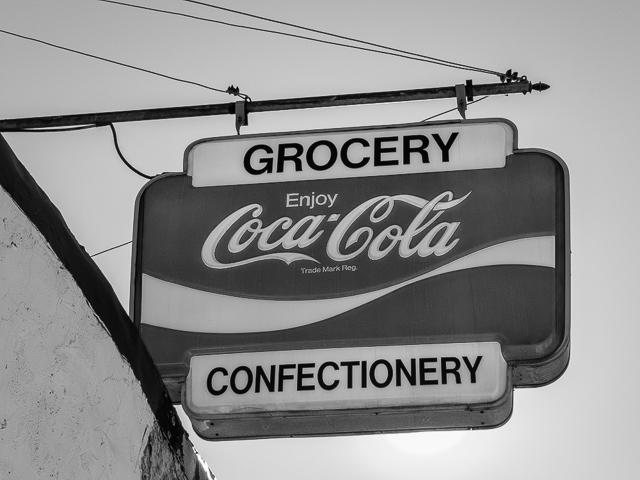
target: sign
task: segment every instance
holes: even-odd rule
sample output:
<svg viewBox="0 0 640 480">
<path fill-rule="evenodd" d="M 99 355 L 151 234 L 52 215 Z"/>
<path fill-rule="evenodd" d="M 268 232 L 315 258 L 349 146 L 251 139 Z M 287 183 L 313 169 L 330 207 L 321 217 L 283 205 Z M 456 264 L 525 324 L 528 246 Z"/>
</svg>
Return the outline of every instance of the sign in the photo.
<svg viewBox="0 0 640 480">
<path fill-rule="evenodd" d="M 443 405 L 457 403 L 489 403 L 500 399 L 506 391 L 506 363 L 502 357 L 499 342 L 480 343 L 415 345 L 278 351 L 268 355 L 260 352 L 197 356 L 191 358 L 191 373 L 187 380 L 190 410 L 198 414 L 232 414 L 241 404 L 248 408 L 275 411 L 340 409 L 347 405 L 354 408 L 401 406 Z"/>
<path fill-rule="evenodd" d="M 511 414 L 513 386 L 536 386 L 556 380 L 567 366 L 569 351 L 568 282 L 569 278 L 568 173 L 563 161 L 546 151 L 517 149 L 515 126 L 504 120 L 484 120 L 230 137 L 197 141 L 186 150 L 184 172 L 156 177 L 142 189 L 137 204 L 132 311 L 135 320 L 175 402 L 181 401 L 199 435 L 212 439 L 415 430 L 434 428 L 479 428 L 503 424 Z"/>
</svg>

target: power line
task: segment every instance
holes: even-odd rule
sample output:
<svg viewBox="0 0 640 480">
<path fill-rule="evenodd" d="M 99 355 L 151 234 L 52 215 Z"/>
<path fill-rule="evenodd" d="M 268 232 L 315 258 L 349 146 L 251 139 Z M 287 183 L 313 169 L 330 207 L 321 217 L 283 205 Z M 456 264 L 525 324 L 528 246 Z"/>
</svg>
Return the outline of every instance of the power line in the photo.
<svg viewBox="0 0 640 480">
<path fill-rule="evenodd" d="M 3 129 L 2 132 L 19 133 L 46 133 L 65 132 L 76 131 L 100 127 L 101 126 L 109 126 L 111 130 L 113 138 L 114 146 L 119 157 L 124 164 L 132 171 L 143 178 L 150 179 L 155 178 L 152 176 L 146 175 L 134 167 L 131 163 L 127 161 L 120 148 L 115 127 L 112 123 L 103 124 L 101 125 L 95 123 L 93 124 L 81 125 L 72 127 L 50 128 L 19 128 Z"/>
<path fill-rule="evenodd" d="M 131 239 L 130 241 L 124 243 L 110 248 L 104 250 L 99 252 L 89 256 L 92 257 L 92 258 L 102 254 L 124 246 L 132 243 Z"/>
<path fill-rule="evenodd" d="M 24 128 L 19 127 L 17 128 L 6 128 L 0 129 L 0 132 L 17 133 L 51 133 L 66 132 L 77 131 L 94 128 L 98 126 L 97 124 L 88 124 L 86 125 L 73 126 L 65 127 L 50 127 L 32 128 L 28 127 Z"/>
<path fill-rule="evenodd" d="M 191 0 L 182 0 L 188 2 L 219 9 L 258 19 L 337 38 L 376 47 L 372 48 L 346 44 L 302 35 L 232 23 L 184 13 L 150 7 L 131 4 L 114 0 L 97 0 L 102 2 L 150 11 L 208 22 L 231 27 L 305 40 L 313 42 L 380 54 L 454 68 L 501 76 L 500 72 L 488 70 L 426 56 L 369 42 L 296 25 L 217 6 Z"/>
<path fill-rule="evenodd" d="M 117 135 L 116 130 L 113 123 L 108 123 L 109 126 L 112 132 L 114 143 L 115 148 L 118 155 L 125 165 L 131 170 L 135 173 L 144 178 L 148 179 L 152 179 L 154 177 L 145 174 L 138 170 L 126 160 L 119 147 Z"/>
<path fill-rule="evenodd" d="M 379 44 L 328 32 L 299 25 L 265 17 L 211 4 L 196 0 L 180 0 L 185 2 L 199 5 L 261 20 L 324 35 L 367 45 L 399 53 L 405 55 L 410 55 L 428 62 L 450 67 L 502 76 L 500 72 L 485 69 L 424 55 Z M 109 0 L 100 0 L 104 2 Z"/>
<path fill-rule="evenodd" d="M 267 29 L 232 23 L 184 13 L 125 3 L 113 0 L 97 0 L 105 3 L 109 3 L 149 11 L 198 20 L 211 23 L 242 29 L 277 35 L 310 41 L 318 43 L 354 49 L 364 51 L 388 55 L 412 60 L 425 61 L 411 56 L 377 50 L 370 48 L 348 45 L 336 42 L 309 37 L 290 33 Z"/>
<path fill-rule="evenodd" d="M 444 111 L 432 116 L 425 119 L 421 121 L 423 123 L 443 115 L 454 111 L 457 111 L 459 109 L 456 107 L 451 109 Z M 483 97 L 473 101 L 471 101 L 467 104 L 470 105 L 479 102 L 489 97 L 485 96 Z"/>
<path fill-rule="evenodd" d="M 8 35 L 42 44 L 58 49 L 84 56 L 131 69 L 154 75 L 159 77 L 193 85 L 217 92 L 222 93 L 233 94 L 239 96 L 243 96 L 243 95 L 232 90 L 232 86 L 225 90 L 220 89 L 196 82 L 168 75 L 147 69 L 128 64 L 85 52 L 55 44 L 46 41 L 31 37 L 0 29 L 0 32 Z"/>
</svg>

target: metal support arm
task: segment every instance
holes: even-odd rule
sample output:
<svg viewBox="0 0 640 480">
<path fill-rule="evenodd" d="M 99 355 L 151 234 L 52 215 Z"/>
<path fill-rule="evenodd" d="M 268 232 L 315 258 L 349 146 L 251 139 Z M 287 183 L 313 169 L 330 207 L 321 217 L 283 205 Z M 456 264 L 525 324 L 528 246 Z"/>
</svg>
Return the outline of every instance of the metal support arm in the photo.
<svg viewBox="0 0 640 480">
<path fill-rule="evenodd" d="M 8 132 L 29 129 L 40 129 L 89 125 L 107 125 L 111 123 L 222 115 L 236 115 L 237 103 L 218 104 L 163 108 L 141 110 L 26 118 L 0 120 L 0 131 Z M 244 106 L 243 119 L 250 113 L 356 105 L 403 102 L 449 98 L 457 98 L 456 86 L 409 90 L 350 94 L 243 102 Z M 541 82 L 534 84 L 528 81 L 519 82 L 472 85 L 467 84 L 466 97 L 496 95 L 504 95 L 547 90 L 549 86 Z"/>
</svg>

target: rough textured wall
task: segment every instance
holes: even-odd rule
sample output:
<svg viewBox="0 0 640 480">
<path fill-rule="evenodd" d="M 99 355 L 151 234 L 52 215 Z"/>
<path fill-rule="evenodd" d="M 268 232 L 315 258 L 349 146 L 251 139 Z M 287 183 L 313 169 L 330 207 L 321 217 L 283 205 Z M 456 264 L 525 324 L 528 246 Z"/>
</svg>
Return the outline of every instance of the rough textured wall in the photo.
<svg viewBox="0 0 640 480">
<path fill-rule="evenodd" d="M 68 232 L 58 211 L 35 197 L 46 198 L 31 179 L 24 171 L 16 170 L 16 160 L 0 136 L 0 334 L 0 479 L 75 478 L 102 479 L 175 478 L 194 479 L 207 478 L 208 470 L 197 459 L 162 386 L 149 363 L 149 358 L 121 308 L 102 276 Z"/>
</svg>

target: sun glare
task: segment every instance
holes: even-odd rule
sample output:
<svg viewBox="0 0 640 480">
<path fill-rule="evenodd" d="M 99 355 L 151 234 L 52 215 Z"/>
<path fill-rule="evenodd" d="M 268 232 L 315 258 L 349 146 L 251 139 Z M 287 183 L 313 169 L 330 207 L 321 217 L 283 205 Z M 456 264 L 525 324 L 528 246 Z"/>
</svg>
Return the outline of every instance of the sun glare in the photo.
<svg viewBox="0 0 640 480">
<path fill-rule="evenodd" d="M 462 442 L 470 431 L 438 431 L 434 432 L 406 433 L 389 435 L 386 437 L 389 444 L 396 450 L 406 455 L 418 457 L 421 456 L 432 456 L 439 455 L 448 451 Z"/>
</svg>

